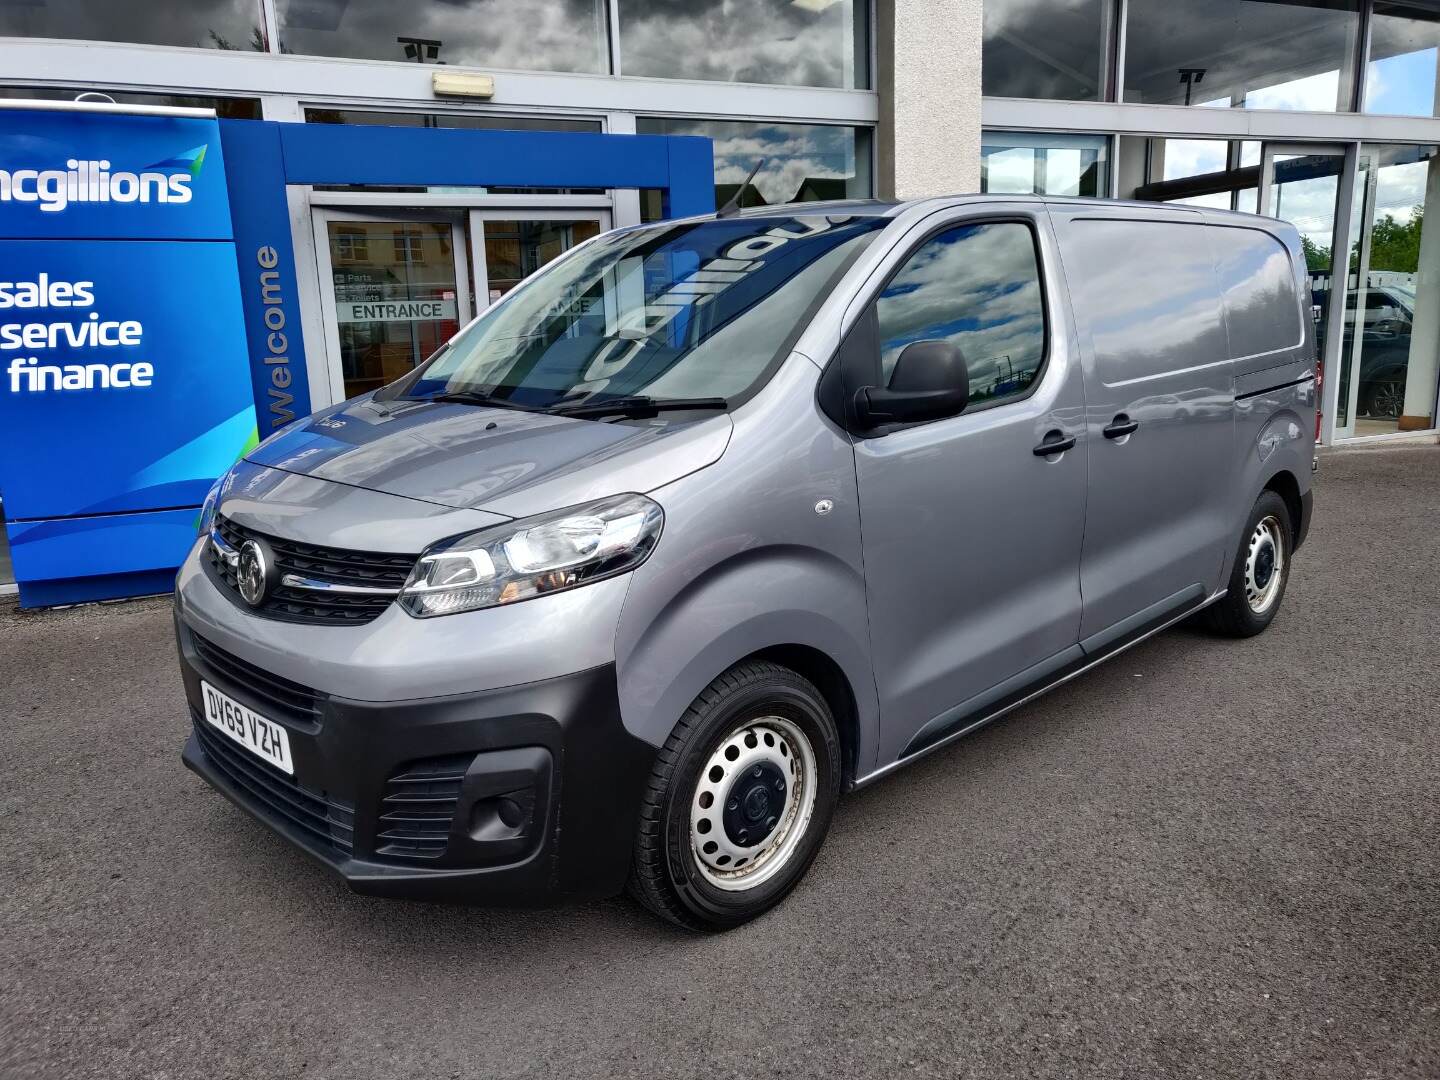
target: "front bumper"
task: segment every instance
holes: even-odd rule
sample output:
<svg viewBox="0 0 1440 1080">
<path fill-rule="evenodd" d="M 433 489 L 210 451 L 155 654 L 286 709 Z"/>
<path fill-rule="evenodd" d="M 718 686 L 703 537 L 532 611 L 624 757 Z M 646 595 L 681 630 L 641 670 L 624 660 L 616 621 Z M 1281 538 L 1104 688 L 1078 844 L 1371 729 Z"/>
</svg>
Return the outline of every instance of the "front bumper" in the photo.
<svg viewBox="0 0 1440 1080">
<path fill-rule="evenodd" d="M 308 705 L 298 688 L 203 640 L 176 618 L 182 672 L 194 726 L 183 752 L 183 763 L 238 805 L 341 876 L 355 890 L 366 894 L 500 904 L 536 904 L 616 894 L 625 883 L 645 779 L 656 751 L 626 732 L 620 719 L 613 665 L 503 689 L 435 698 L 375 703 L 316 693 Z M 201 679 L 287 729 L 295 772 L 293 778 L 261 760 L 205 722 Z"/>
</svg>

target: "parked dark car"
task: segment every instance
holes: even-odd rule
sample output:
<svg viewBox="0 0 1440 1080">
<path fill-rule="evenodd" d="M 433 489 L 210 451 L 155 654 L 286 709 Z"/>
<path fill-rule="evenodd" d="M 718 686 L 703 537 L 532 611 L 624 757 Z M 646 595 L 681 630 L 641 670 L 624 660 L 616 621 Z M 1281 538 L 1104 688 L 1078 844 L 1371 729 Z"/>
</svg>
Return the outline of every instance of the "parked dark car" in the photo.
<svg viewBox="0 0 1440 1080">
<path fill-rule="evenodd" d="M 1415 292 L 1402 284 L 1388 284 L 1366 288 L 1359 367 L 1359 391 L 1356 401 L 1356 415 L 1395 420 L 1403 413 L 1406 379 L 1414 314 Z M 1353 291 L 1347 298 L 1344 349 L 1348 352 L 1352 347 L 1356 321 L 1357 296 Z"/>
</svg>

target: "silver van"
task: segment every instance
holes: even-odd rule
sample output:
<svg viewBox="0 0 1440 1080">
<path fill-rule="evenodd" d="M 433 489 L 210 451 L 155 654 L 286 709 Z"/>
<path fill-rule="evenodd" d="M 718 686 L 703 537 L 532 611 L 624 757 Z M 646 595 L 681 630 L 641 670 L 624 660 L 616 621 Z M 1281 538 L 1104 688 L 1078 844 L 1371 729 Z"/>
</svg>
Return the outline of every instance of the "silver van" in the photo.
<svg viewBox="0 0 1440 1080">
<path fill-rule="evenodd" d="M 533 276 L 403 379 L 294 424 L 259 446 L 215 485 L 176 587 L 176 629 L 193 727 L 183 761 L 222 793 L 365 893 L 508 904 L 631 893 L 660 916 L 692 929 L 734 927 L 780 902 L 816 856 L 839 797 L 937 749 L 1177 621 L 1198 614 L 1225 635 L 1256 635 L 1274 619 L 1308 522 L 1316 417 L 1315 346 L 1304 257 L 1294 228 L 1271 219 L 1183 207 L 1008 196 L 787 206 L 621 229 L 586 242 Z"/>
</svg>

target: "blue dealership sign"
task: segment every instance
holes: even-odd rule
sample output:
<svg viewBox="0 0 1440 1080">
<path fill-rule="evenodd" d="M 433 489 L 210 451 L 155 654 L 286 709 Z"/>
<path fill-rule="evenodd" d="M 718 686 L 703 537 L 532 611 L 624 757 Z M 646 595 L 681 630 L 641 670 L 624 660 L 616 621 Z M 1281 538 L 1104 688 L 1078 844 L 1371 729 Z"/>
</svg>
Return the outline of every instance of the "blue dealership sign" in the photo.
<svg viewBox="0 0 1440 1080">
<path fill-rule="evenodd" d="M 229 240 L 233 237 L 218 124 L 214 119 L 185 116 L 128 115 L 102 112 L 3 109 L 0 113 L 0 238 Z"/>
<path fill-rule="evenodd" d="M 257 441 L 257 429 L 218 124 L 213 120 L 183 117 L 0 110 L 0 480 L 14 565 L 23 604 L 42 604 L 164 590 L 192 540 L 197 510 L 213 480 Z"/>
</svg>

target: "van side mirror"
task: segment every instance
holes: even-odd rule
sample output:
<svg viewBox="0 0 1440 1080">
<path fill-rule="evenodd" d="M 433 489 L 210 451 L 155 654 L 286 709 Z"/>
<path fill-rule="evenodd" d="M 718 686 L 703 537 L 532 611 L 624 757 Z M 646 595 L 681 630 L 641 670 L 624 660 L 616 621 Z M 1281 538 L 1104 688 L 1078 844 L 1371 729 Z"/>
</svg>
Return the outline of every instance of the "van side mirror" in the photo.
<svg viewBox="0 0 1440 1080">
<path fill-rule="evenodd" d="M 968 365 L 962 351 L 950 341 L 926 340 L 911 343 L 900 352 L 887 387 L 863 387 L 855 394 L 855 412 L 862 425 L 870 429 L 892 423 L 907 423 L 942 419 L 961 414 L 968 403 L 969 391 Z"/>
</svg>

